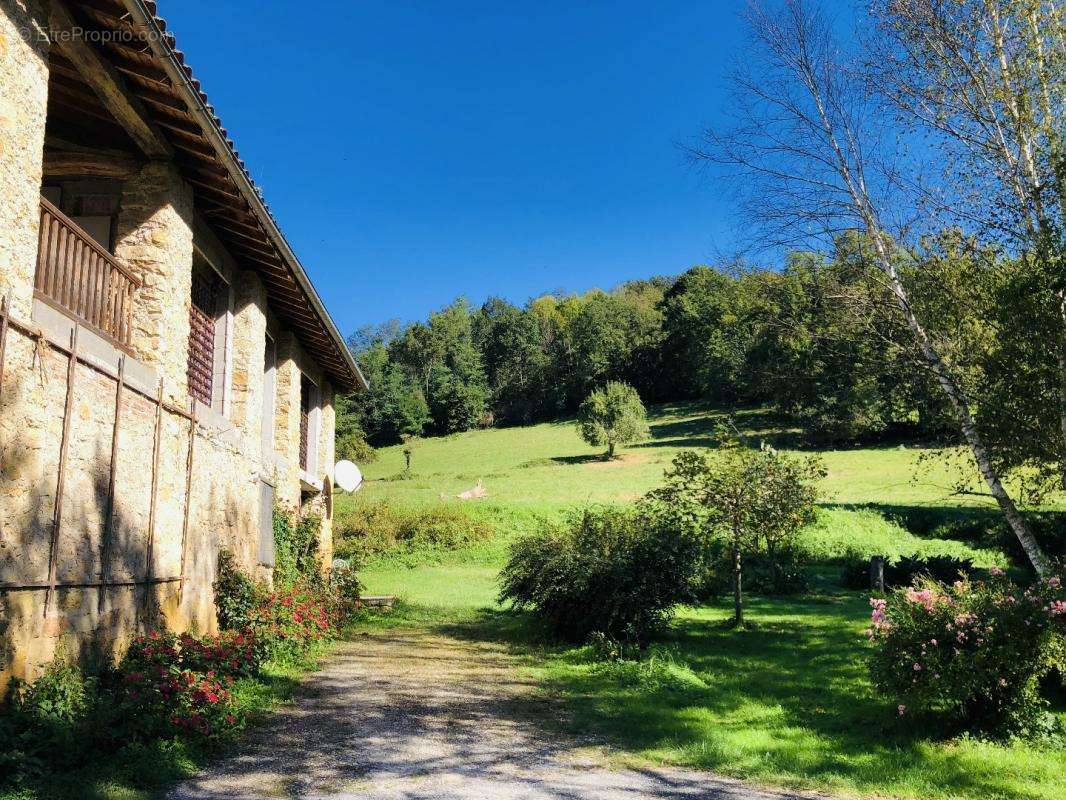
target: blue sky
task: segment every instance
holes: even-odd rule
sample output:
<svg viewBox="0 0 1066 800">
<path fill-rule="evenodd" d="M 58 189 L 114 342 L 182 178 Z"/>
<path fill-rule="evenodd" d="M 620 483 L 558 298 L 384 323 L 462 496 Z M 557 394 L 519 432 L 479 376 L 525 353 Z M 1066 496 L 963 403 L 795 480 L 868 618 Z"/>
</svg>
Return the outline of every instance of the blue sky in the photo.
<svg viewBox="0 0 1066 800">
<path fill-rule="evenodd" d="M 718 119 L 725 102 L 725 74 L 743 39 L 738 0 L 691 2 L 441 2 L 332 0 L 237 2 L 185 0 L 160 7 L 272 208 L 343 332 L 393 317 L 417 319 L 462 293 L 477 304 L 493 293 L 518 302 L 545 291 L 606 288 L 631 278 L 681 271 L 731 249 L 736 226 L 727 189 L 693 173 L 676 146 Z"/>
</svg>

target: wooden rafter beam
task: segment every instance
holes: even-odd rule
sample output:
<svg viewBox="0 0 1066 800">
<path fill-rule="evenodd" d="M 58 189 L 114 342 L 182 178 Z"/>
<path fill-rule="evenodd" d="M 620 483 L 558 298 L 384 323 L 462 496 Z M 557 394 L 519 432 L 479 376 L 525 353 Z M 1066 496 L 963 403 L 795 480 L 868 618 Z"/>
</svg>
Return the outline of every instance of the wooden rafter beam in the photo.
<svg viewBox="0 0 1066 800">
<path fill-rule="evenodd" d="M 92 177 L 126 179 L 133 175 L 141 166 L 140 162 L 130 155 L 113 151 L 62 151 L 44 150 L 43 170 L 44 176 L 84 177 Z"/>
<path fill-rule="evenodd" d="M 101 57 L 84 36 L 77 33 L 81 26 L 77 25 L 64 5 L 56 0 L 52 5 L 49 24 L 58 47 L 66 58 L 74 64 L 83 79 L 92 89 L 115 119 L 148 158 L 170 158 L 173 151 L 165 137 L 147 114 L 139 100 L 128 89 L 124 81 L 115 68 Z"/>
</svg>

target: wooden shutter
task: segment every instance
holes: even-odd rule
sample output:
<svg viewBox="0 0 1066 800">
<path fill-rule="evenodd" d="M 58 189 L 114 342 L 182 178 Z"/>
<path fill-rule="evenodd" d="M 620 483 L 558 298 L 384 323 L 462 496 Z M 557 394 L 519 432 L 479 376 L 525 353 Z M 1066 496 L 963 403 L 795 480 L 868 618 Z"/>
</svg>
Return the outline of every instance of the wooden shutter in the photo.
<svg viewBox="0 0 1066 800">
<path fill-rule="evenodd" d="M 260 485 L 260 520 L 259 543 L 259 563 L 268 566 L 274 566 L 276 561 L 273 523 L 273 514 L 275 498 L 275 490 L 273 486 L 261 480 Z"/>
<path fill-rule="evenodd" d="M 190 329 L 188 363 L 187 371 L 189 394 L 210 407 L 212 400 L 214 361 L 214 348 L 215 314 L 217 303 L 217 286 L 210 278 L 199 271 L 194 271 L 192 283 L 192 302 L 190 308 Z"/>
</svg>

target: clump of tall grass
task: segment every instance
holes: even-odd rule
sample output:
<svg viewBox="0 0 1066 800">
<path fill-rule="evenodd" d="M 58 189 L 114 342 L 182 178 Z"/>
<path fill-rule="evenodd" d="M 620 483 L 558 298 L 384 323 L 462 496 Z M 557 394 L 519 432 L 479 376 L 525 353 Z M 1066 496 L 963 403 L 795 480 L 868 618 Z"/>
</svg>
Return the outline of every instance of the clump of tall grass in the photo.
<svg viewBox="0 0 1066 800">
<path fill-rule="evenodd" d="M 911 533 L 873 509 L 824 509 L 819 512 L 814 523 L 801 531 L 796 542 L 797 555 L 806 563 L 839 564 L 878 555 L 895 561 L 902 557 L 947 557 L 970 560 L 978 567 L 1006 566 L 1007 560 L 1003 552 L 995 549 L 979 548 L 958 540 L 922 538 Z"/>
<path fill-rule="evenodd" d="M 458 506 L 445 504 L 405 507 L 382 502 L 353 505 L 338 516 L 334 529 L 335 542 L 334 555 L 360 565 L 372 558 L 394 552 L 435 551 L 454 550 L 490 538 L 494 529 L 478 515 L 468 513 Z"/>
</svg>

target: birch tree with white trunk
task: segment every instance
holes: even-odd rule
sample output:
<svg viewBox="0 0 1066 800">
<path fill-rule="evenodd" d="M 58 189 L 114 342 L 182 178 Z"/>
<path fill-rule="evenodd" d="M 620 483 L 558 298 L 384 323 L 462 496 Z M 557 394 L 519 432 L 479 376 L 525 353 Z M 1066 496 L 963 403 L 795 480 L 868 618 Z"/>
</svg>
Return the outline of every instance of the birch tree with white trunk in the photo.
<svg viewBox="0 0 1066 800">
<path fill-rule="evenodd" d="M 1050 565 L 989 457 L 982 437 L 974 422 L 972 402 L 954 368 L 941 356 L 935 341 L 918 316 L 898 267 L 908 252 L 899 245 L 912 239 L 917 229 L 904 196 L 906 159 L 899 155 L 881 103 L 856 54 L 848 52 L 830 20 L 806 0 L 787 0 L 771 6 L 752 1 L 745 14 L 751 43 L 732 77 L 734 125 L 722 130 L 710 129 L 689 152 L 695 160 L 723 166 L 737 189 L 748 217 L 759 225 L 766 242 L 778 245 L 822 244 L 847 231 L 859 231 L 869 239 L 872 263 L 913 339 L 917 352 L 949 399 L 959 431 L 1002 514 L 1039 574 Z"/>
<path fill-rule="evenodd" d="M 1066 118 L 1066 12 L 1056 0 L 873 0 L 868 63 L 876 87 L 900 114 L 901 121 L 929 132 L 950 169 L 913 182 L 926 210 L 944 221 L 976 232 L 984 241 L 996 241 L 1025 261 L 1027 269 L 1040 270 L 1057 305 L 1057 327 L 1041 333 L 1048 337 L 1058 373 L 1058 447 L 1042 448 L 1057 454 L 1060 487 L 1066 488 L 1066 151 L 1062 145 Z"/>
</svg>

